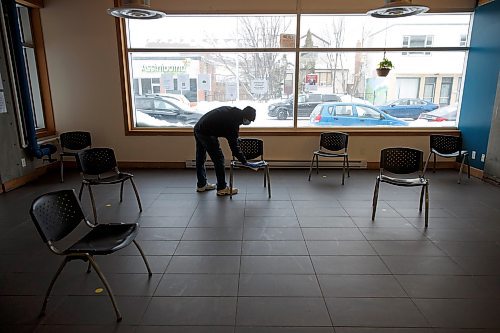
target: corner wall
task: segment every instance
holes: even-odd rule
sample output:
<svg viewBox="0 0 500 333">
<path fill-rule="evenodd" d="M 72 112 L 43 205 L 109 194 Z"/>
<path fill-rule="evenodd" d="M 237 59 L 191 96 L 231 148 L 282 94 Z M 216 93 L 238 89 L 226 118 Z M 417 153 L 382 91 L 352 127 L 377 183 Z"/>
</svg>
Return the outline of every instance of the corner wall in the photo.
<svg viewBox="0 0 500 333">
<path fill-rule="evenodd" d="M 463 90 L 462 105 L 461 109 L 459 127 L 463 134 L 465 149 L 476 152 L 476 159 L 470 161 L 473 167 L 484 170 L 484 163 L 480 161 L 481 154 L 487 154 L 488 142 L 497 84 L 500 66 L 500 1 L 498 0 L 480 7 L 475 11 L 468 59 Z"/>
</svg>

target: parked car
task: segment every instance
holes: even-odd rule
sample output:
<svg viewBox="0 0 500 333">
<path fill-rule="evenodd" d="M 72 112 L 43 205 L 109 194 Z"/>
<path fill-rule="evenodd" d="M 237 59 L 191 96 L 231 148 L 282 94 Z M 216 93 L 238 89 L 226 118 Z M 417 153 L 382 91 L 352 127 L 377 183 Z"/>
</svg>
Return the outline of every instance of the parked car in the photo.
<svg viewBox="0 0 500 333">
<path fill-rule="evenodd" d="M 380 110 L 376 107 L 371 105 L 356 103 L 332 102 L 334 103 L 323 103 L 316 106 L 310 116 L 310 122 L 315 125 L 320 126 L 396 126 L 406 126 L 409 124 L 402 120 L 389 115 Z"/>
<path fill-rule="evenodd" d="M 388 114 L 398 118 L 408 118 L 417 119 L 422 112 L 428 112 L 437 109 L 439 105 L 420 99 L 414 98 L 403 98 L 391 102 L 386 105 L 377 106 L 378 108 Z"/>
<path fill-rule="evenodd" d="M 453 105 L 450 105 L 442 107 L 430 112 L 421 113 L 419 117 L 419 119 L 423 119 L 429 121 L 435 122 L 450 121 L 455 121 L 457 116 L 458 106 L 457 104 Z"/>
<path fill-rule="evenodd" d="M 138 95 L 134 97 L 134 103 L 136 112 L 141 112 L 157 119 L 164 120 L 173 123 L 182 123 L 188 125 L 193 125 L 200 119 L 203 114 L 193 110 L 191 110 L 186 106 L 180 102 L 174 99 L 157 95 Z"/>
<path fill-rule="evenodd" d="M 333 94 L 323 94 L 311 93 L 309 94 L 299 94 L 298 99 L 298 117 L 309 117 L 313 109 L 319 104 L 323 102 L 340 102 L 341 100 L 340 96 Z M 268 105 L 268 116 L 283 120 L 289 117 L 293 117 L 293 108 L 294 98 L 293 96 L 282 102 Z"/>
<path fill-rule="evenodd" d="M 168 99 L 172 99 L 177 101 L 180 102 L 188 107 L 190 107 L 190 102 L 185 96 L 181 94 L 169 93 L 163 93 L 161 94 L 146 94 L 146 96 L 155 96 L 162 97 Z"/>
</svg>

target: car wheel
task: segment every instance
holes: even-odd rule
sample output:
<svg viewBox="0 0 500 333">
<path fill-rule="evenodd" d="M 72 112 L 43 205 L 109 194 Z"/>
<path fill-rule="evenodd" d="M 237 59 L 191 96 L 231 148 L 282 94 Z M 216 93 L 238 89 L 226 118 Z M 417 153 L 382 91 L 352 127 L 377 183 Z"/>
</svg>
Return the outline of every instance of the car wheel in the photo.
<svg viewBox="0 0 500 333">
<path fill-rule="evenodd" d="M 277 119 L 282 120 L 286 120 L 288 115 L 288 111 L 285 109 L 280 109 L 279 111 L 278 109 L 277 115 Z"/>
</svg>

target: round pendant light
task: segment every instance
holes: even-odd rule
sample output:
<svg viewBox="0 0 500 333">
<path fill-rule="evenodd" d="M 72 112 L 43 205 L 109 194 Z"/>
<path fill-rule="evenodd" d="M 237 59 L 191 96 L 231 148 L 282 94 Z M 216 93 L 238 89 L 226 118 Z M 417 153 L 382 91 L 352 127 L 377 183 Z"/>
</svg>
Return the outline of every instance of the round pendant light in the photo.
<svg viewBox="0 0 500 333">
<path fill-rule="evenodd" d="M 121 18 L 134 19 L 155 19 L 159 18 L 166 17 L 166 13 L 161 11 L 152 9 L 150 6 L 150 0 L 122 0 L 120 7 L 109 8 L 107 11 L 110 15 Z"/>
<path fill-rule="evenodd" d="M 429 7 L 421 5 L 412 4 L 411 0 L 396 1 L 392 0 L 385 0 L 385 6 L 372 10 L 368 11 L 367 14 L 377 18 L 393 18 L 410 16 L 419 14 L 427 12 L 429 9 Z"/>
</svg>

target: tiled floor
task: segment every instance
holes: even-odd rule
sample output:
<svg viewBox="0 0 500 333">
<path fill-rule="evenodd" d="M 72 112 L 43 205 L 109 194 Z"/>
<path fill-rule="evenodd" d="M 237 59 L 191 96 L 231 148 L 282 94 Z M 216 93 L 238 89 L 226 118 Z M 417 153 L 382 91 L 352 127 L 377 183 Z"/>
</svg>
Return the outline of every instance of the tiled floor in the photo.
<svg viewBox="0 0 500 333">
<path fill-rule="evenodd" d="M 273 198 L 268 201 L 261 174 L 241 170 L 234 178 L 241 192 L 232 199 L 216 197 L 214 192 L 194 193 L 195 170 L 133 170 L 145 210 L 140 215 L 131 188 L 126 187 L 124 203 L 118 203 L 119 187 L 99 187 L 95 189 L 100 222 L 137 221 L 142 225 L 138 240 L 146 253 L 154 274 L 149 279 L 138 251 L 132 246 L 112 255 L 97 258 L 113 289 L 123 316 L 122 323 L 116 323 L 110 300 L 105 294 L 96 294 L 94 289 L 103 287 L 94 272 L 86 274 L 86 263 L 72 261 L 64 270 L 54 289 L 44 318 L 37 317 L 47 287 L 62 258 L 50 253 L 42 242 L 28 214 L 30 203 L 39 194 L 58 189 L 79 187 L 79 175 L 69 172 L 66 183 L 59 184 L 56 173 L 0 197 L 0 332 L 81 332 L 152 333 L 157 332 L 292 333 L 403 333 L 500 332 L 500 188 L 475 179 L 465 180 L 458 186 L 455 171 L 440 171 L 431 175 L 429 229 L 423 229 L 423 217 L 418 214 L 418 189 L 394 187 L 382 183 L 376 220 L 370 220 L 375 171 L 353 170 L 344 187 L 340 185 L 340 171 L 323 171 L 307 182 L 307 170 L 271 170 Z M 89 197 L 85 192 L 83 204 L 90 217 Z"/>
</svg>

